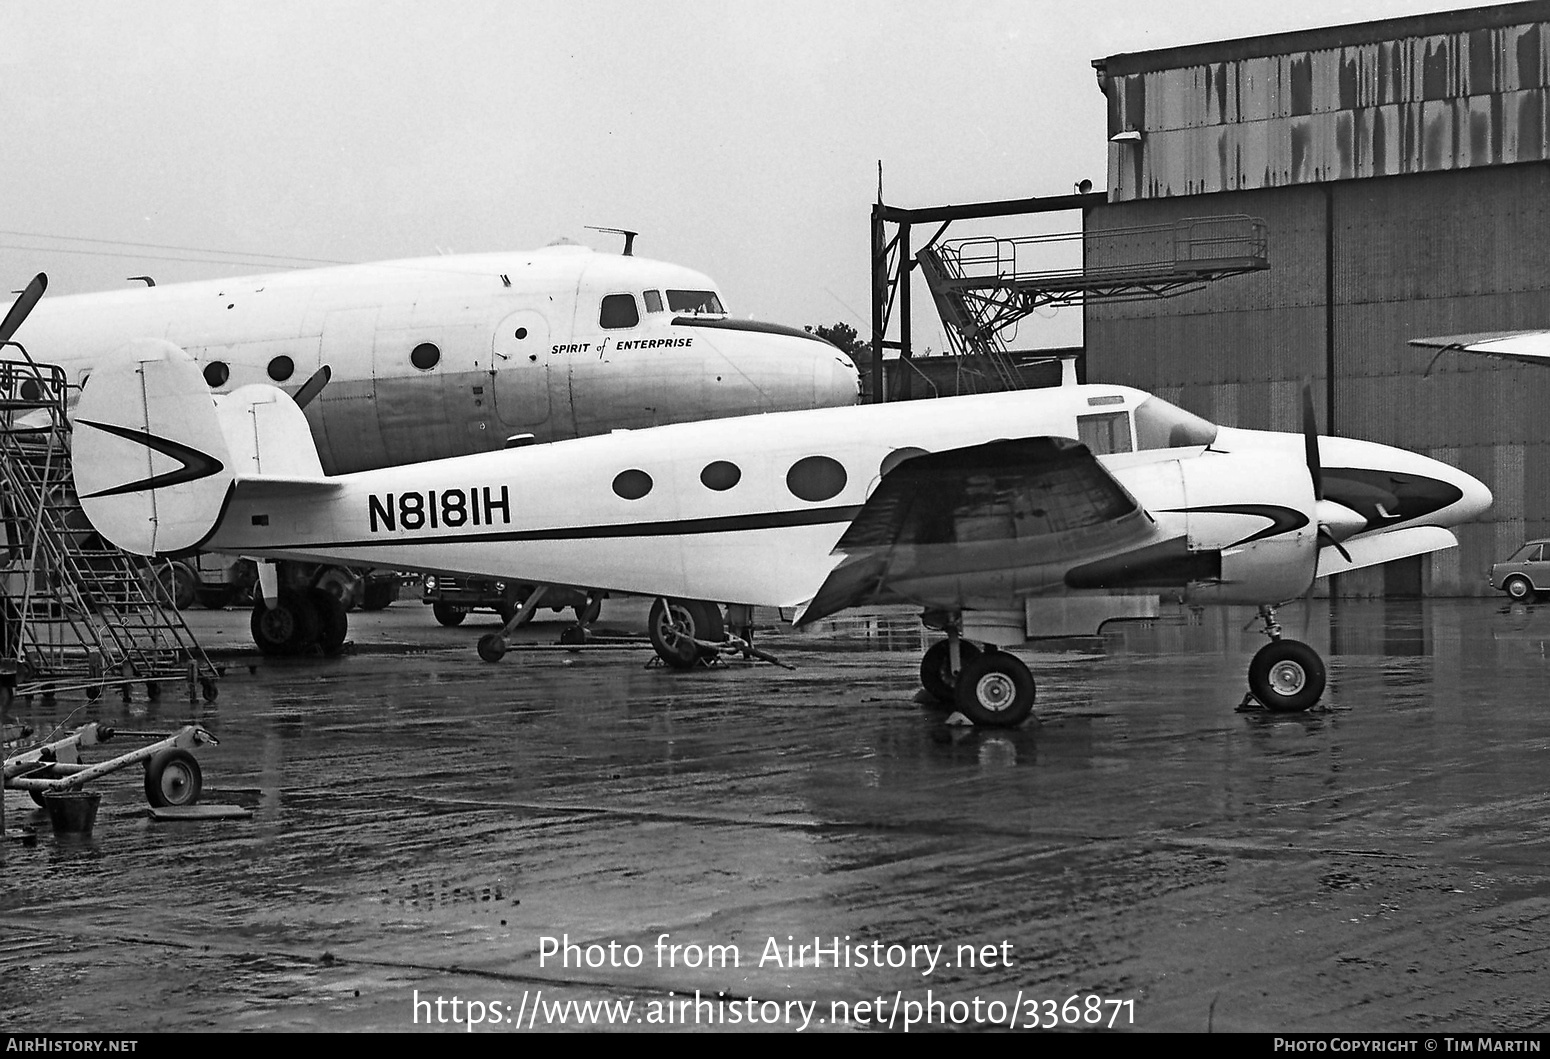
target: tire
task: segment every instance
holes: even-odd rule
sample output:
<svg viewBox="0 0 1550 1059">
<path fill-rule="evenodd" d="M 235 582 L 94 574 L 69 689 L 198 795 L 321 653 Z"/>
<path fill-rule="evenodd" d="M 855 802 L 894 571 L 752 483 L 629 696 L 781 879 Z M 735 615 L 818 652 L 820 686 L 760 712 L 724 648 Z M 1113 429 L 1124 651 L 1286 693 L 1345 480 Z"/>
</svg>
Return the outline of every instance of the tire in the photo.
<svg viewBox="0 0 1550 1059">
<path fill-rule="evenodd" d="M 202 772 L 196 758 L 189 751 L 171 747 L 158 753 L 147 761 L 144 789 L 148 803 L 154 807 L 172 807 L 193 805 L 198 801 L 202 788 Z"/>
<path fill-rule="evenodd" d="M 659 657 L 672 668 L 689 669 L 699 661 L 713 659 L 717 652 L 713 649 L 701 647 L 689 641 L 683 634 L 701 641 L 719 642 L 726 637 L 720 607 L 704 601 L 676 599 L 665 601 L 659 597 L 652 605 L 648 618 L 648 631 L 651 642 Z"/>
<path fill-rule="evenodd" d="M 972 661 L 964 664 L 960 674 L 954 699 L 954 706 L 975 724 L 987 727 L 1013 727 L 1023 722 L 1031 714 L 1036 694 L 1035 682 L 1026 665 L 1013 655 L 1002 650 L 981 654 Z"/>
<path fill-rule="evenodd" d="M 1308 709 L 1318 701 L 1326 687 L 1326 671 L 1323 661 L 1315 650 L 1306 644 L 1295 640 L 1277 640 L 1265 645 L 1255 655 L 1248 670 L 1248 680 L 1252 694 L 1270 712 L 1296 712 Z"/>
<path fill-rule="evenodd" d="M 920 674 L 921 683 L 926 692 L 943 704 L 951 704 L 955 700 L 957 680 L 951 672 L 949 664 L 949 640 L 941 640 L 926 651 L 921 663 Z M 959 639 L 960 671 L 981 654 L 980 648 L 972 642 Z"/>
<path fill-rule="evenodd" d="M 388 580 L 374 581 L 368 580 L 364 588 L 361 606 L 364 611 L 375 611 L 385 609 L 397 598 L 397 587 L 396 582 Z"/>
<path fill-rule="evenodd" d="M 342 569 L 335 567 L 325 570 L 318 579 L 314 587 L 325 592 L 340 602 L 346 612 L 353 609 L 357 604 L 359 579 L 354 578 Z"/>
<path fill-rule="evenodd" d="M 236 602 L 237 590 L 229 585 L 214 587 L 208 587 L 200 589 L 197 594 L 199 604 L 207 609 L 220 610 Z"/>
<path fill-rule="evenodd" d="M 309 590 L 306 599 L 318 616 L 318 630 L 316 641 L 325 657 L 335 657 L 340 653 L 348 635 L 349 624 L 347 608 L 341 600 L 333 595 L 327 588 L 320 587 Z"/>
<path fill-rule="evenodd" d="M 481 659 L 490 663 L 499 662 L 506 652 L 507 645 L 503 635 L 499 633 L 488 633 L 480 637 L 477 643 L 477 651 Z"/>
<path fill-rule="evenodd" d="M 468 610 L 452 604 L 438 601 L 432 604 L 432 611 L 437 623 L 447 627 L 454 627 L 461 624 L 467 616 Z"/>
<path fill-rule="evenodd" d="M 315 608 L 303 597 L 294 592 L 282 591 L 275 607 L 269 609 L 262 600 L 255 603 L 250 621 L 250 629 L 255 643 L 263 655 L 275 657 L 294 656 L 310 649 L 318 640 L 320 629 L 320 617 Z"/>
<path fill-rule="evenodd" d="M 164 603 L 169 599 L 174 609 L 181 611 L 192 607 L 197 600 L 201 582 L 197 573 L 185 563 L 175 560 L 157 564 L 154 569 L 154 574 L 160 587 L 158 594 L 159 600 Z"/>
<path fill-rule="evenodd" d="M 1533 600 L 1535 596 L 1535 589 L 1525 576 L 1514 575 L 1507 578 L 1503 585 L 1503 590 L 1512 600 L 1520 602 L 1528 602 Z"/>
<path fill-rule="evenodd" d="M 572 607 L 578 625 L 588 625 L 597 620 L 600 615 L 602 603 L 601 595 L 589 594 L 585 604 Z"/>
</svg>

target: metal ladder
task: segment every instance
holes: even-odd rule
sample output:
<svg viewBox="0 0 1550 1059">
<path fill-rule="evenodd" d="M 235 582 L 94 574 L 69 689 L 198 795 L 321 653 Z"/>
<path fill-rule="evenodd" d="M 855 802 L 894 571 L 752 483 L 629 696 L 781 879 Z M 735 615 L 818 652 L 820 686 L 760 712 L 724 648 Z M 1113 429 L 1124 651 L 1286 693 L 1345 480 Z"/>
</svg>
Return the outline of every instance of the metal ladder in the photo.
<svg viewBox="0 0 1550 1059">
<path fill-rule="evenodd" d="M 162 682 L 185 680 L 190 701 L 200 692 L 208 702 L 216 698 L 216 671 L 143 559 L 123 553 L 94 531 L 79 504 L 74 487 L 70 459 L 69 387 L 66 374 L 57 366 L 36 364 L 20 346 L 21 359 L 0 358 L 0 620 L 0 706 L 13 695 L 44 695 L 82 689 L 91 701 L 113 686 L 128 696 L 130 684 L 144 682 L 148 698 L 159 698 Z"/>
</svg>

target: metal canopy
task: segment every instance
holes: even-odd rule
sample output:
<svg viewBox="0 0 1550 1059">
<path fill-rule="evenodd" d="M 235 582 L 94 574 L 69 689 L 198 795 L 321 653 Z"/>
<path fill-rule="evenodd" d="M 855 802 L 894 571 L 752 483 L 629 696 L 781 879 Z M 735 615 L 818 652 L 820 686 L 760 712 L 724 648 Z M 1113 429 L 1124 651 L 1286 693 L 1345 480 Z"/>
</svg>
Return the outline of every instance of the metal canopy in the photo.
<svg viewBox="0 0 1550 1059">
<path fill-rule="evenodd" d="M 884 402 L 883 349 L 896 348 L 907 363 L 911 358 L 909 272 L 921 269 L 956 354 L 984 355 L 1009 389 L 1021 384 L 1000 332 L 1041 307 L 1085 303 L 1088 299 L 1125 300 L 1171 296 L 1200 289 L 1213 280 L 1268 268 L 1268 233 L 1263 220 L 1240 215 L 1181 219 L 1172 223 L 1015 238 L 980 238 L 940 241 L 953 220 L 1022 215 L 1090 208 L 1107 201 L 1104 193 L 1082 193 L 1037 199 L 1010 200 L 905 210 L 878 202 L 872 210 L 873 314 L 871 401 Z M 1080 256 L 1114 263 L 1092 268 L 1051 268 L 1049 263 L 1063 248 Z M 933 236 L 918 252 L 911 249 L 911 227 L 917 223 L 940 223 Z M 899 341 L 887 341 L 884 337 L 896 300 L 901 311 Z M 910 398 L 910 371 L 900 372 L 900 399 Z M 889 223 L 898 225 L 892 239 L 886 238 Z"/>
</svg>

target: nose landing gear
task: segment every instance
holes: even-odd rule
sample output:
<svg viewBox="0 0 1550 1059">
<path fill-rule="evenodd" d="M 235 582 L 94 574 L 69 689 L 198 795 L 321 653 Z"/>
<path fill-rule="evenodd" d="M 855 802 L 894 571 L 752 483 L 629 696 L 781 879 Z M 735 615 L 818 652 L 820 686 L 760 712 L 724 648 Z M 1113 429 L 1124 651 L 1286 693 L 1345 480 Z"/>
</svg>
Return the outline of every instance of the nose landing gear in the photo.
<svg viewBox="0 0 1550 1059">
<path fill-rule="evenodd" d="M 1281 628 L 1275 619 L 1273 606 L 1260 606 L 1259 612 L 1271 642 L 1262 647 L 1254 656 L 1247 671 L 1250 694 L 1239 707 L 1240 712 L 1256 704 L 1271 712 L 1296 712 L 1307 710 L 1318 701 L 1326 687 L 1326 669 L 1318 652 L 1304 642 L 1281 639 Z"/>
</svg>

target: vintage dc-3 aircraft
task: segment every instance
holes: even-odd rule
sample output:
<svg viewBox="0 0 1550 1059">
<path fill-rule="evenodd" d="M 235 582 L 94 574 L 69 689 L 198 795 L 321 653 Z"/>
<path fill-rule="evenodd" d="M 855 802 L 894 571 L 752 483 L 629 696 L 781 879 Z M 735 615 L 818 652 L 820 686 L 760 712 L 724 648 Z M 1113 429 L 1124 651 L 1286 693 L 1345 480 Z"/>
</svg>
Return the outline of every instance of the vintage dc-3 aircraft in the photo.
<svg viewBox="0 0 1550 1059">
<path fill-rule="evenodd" d="M 602 254 L 578 245 L 555 245 L 534 252 L 446 256 L 145 287 L 40 300 L 44 284 L 40 276 L 12 309 L 15 338 L 37 362 L 60 365 L 77 385 L 128 339 L 149 337 L 170 340 L 190 353 L 211 393 L 224 395 L 253 382 L 282 384 L 304 408 L 322 466 L 332 474 L 493 450 L 518 440 L 542 442 L 637 427 L 763 412 L 854 405 L 859 397 L 858 375 L 850 360 L 824 341 L 801 330 L 729 317 L 718 286 L 700 271 L 632 255 L 632 233 L 626 233 L 626 254 Z M 325 566 L 287 570 L 287 580 L 335 585 L 353 580 Z M 190 564 L 175 568 L 189 599 L 203 588 Z"/>
<path fill-rule="evenodd" d="M 83 507 L 97 530 L 124 549 L 149 556 L 205 546 L 259 556 L 480 572 L 518 570 L 534 580 L 657 597 L 649 622 L 658 653 L 684 667 L 725 639 L 718 608 L 697 601 L 796 608 L 799 625 L 861 603 L 913 603 L 949 635 L 924 656 L 922 682 L 978 724 L 1015 725 L 1031 712 L 1035 685 L 1026 665 L 1008 652 L 1027 599 L 1076 593 L 1174 593 L 1196 602 L 1257 604 L 1271 639 L 1249 666 L 1251 691 L 1270 710 L 1306 709 L 1323 693 L 1324 666 L 1312 647 L 1280 637 L 1273 607 L 1302 595 L 1319 576 L 1454 546 L 1450 527 L 1479 516 L 1490 504 L 1490 491 L 1470 475 L 1415 453 L 1358 440 L 1317 437 L 1306 392 L 1302 435 L 1222 428 L 1138 390 L 1094 384 L 916 402 L 771 414 L 631 431 L 372 471 L 327 476 L 294 401 L 261 383 L 218 398 L 210 393 L 195 362 L 170 342 L 140 340 L 110 358 L 86 385 L 75 419 L 75 476 Z M 305 598 L 281 594 L 274 606 L 299 629 L 322 621 Z"/>
<path fill-rule="evenodd" d="M 667 423 L 774 411 L 856 404 L 859 380 L 852 362 L 823 340 L 794 328 L 731 318 L 716 284 L 696 270 L 630 255 L 604 254 L 571 243 L 530 252 L 448 256 L 342 266 L 65 296 L 35 302 L 13 335 L 37 362 L 60 365 L 77 385 L 127 340 L 165 338 L 194 358 L 211 393 L 224 395 L 255 381 L 285 386 L 304 408 L 322 464 L 331 475 L 498 449 L 516 434 L 541 442 Z"/>
</svg>

